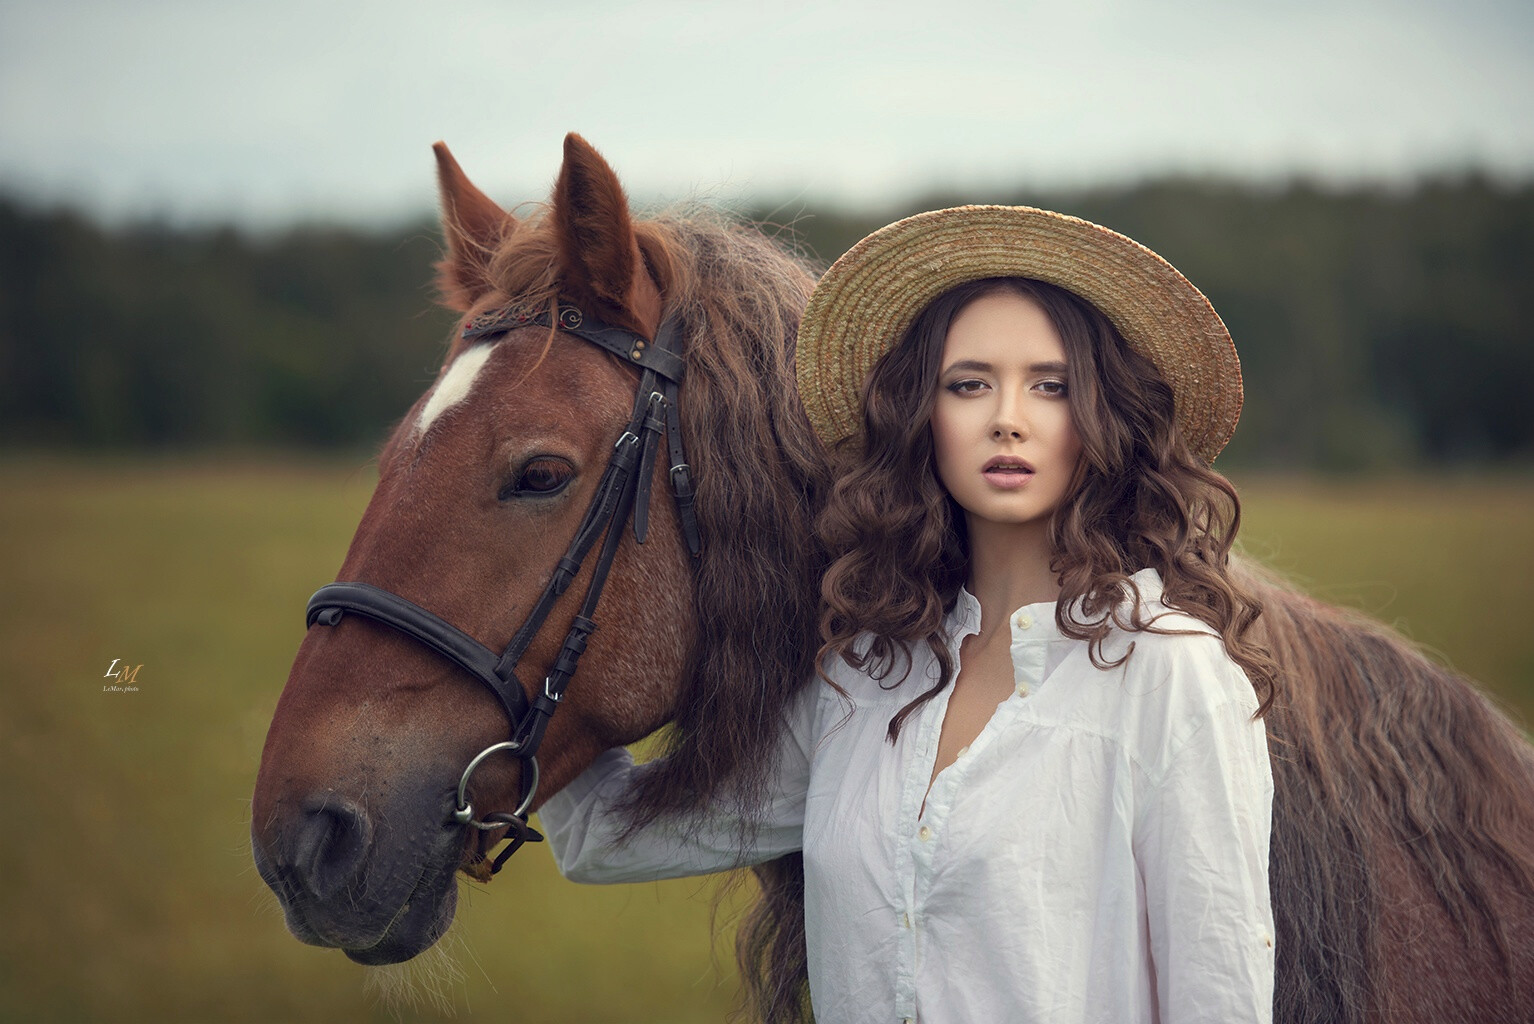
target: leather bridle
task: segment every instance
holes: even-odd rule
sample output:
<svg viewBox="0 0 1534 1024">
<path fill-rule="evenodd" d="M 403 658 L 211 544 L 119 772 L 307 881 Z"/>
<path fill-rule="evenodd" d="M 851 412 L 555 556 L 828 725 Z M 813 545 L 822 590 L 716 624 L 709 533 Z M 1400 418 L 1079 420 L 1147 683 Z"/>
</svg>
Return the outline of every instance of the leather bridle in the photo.
<svg viewBox="0 0 1534 1024">
<path fill-rule="evenodd" d="M 336 625 L 347 612 L 367 617 L 410 636 L 463 669 L 493 691 L 512 723 L 510 739 L 488 746 L 471 760 L 460 779 L 449 826 L 471 826 L 487 832 L 506 827 L 508 844 L 493 861 L 492 874 L 524 843 L 543 839 L 526 821 L 538 787 L 537 754 L 550 719 L 558 707 L 596 623 L 594 615 L 631 510 L 636 541 L 646 541 L 653 464 L 664 433 L 668 444 L 671 483 L 683 538 L 694 560 L 702 548 L 693 502 L 693 485 L 682 442 L 677 396 L 684 372 L 679 325 L 674 317 L 665 318 L 653 340 L 588 316 L 573 304 L 558 301 L 554 316 L 546 309 L 513 306 L 476 316 L 463 327 L 465 342 L 488 343 L 515 329 L 531 326 L 562 330 L 615 354 L 642 370 L 632 414 L 614 449 L 574 537 L 529 614 L 503 651 L 498 653 L 431 612 L 387 590 L 363 582 L 337 582 L 322 587 L 308 600 L 306 625 Z M 606 531 L 584 600 L 540 689 L 530 700 L 515 670 L 555 604 L 581 569 L 585 556 Z M 484 759 L 502 752 L 522 761 L 519 805 L 512 811 L 479 816 L 465 794 L 469 780 Z"/>
</svg>

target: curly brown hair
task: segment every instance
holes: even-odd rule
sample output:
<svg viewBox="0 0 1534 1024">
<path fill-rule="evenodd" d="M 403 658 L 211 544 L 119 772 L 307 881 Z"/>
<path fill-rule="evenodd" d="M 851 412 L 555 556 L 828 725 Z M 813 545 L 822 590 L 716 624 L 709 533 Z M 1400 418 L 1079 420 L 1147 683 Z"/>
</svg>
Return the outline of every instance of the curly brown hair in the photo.
<svg viewBox="0 0 1534 1024">
<path fill-rule="evenodd" d="M 1257 597 L 1229 572 L 1229 553 L 1239 526 L 1241 503 L 1232 485 L 1190 452 L 1176 424 L 1173 391 L 1150 360 L 1132 349 L 1101 311 L 1065 289 L 1028 278 L 993 278 L 968 282 L 946 292 L 924 309 L 897 344 L 875 364 L 863 402 L 863 434 L 837 454 L 844 463 L 816 529 L 833 560 L 822 581 L 820 662 L 835 655 L 879 678 L 903 678 L 913 644 L 925 642 L 942 668 L 939 680 L 895 715 L 888 729 L 892 741 L 907 717 L 951 682 L 955 670 L 942 623 L 968 576 L 969 552 L 964 514 L 938 480 L 929 425 L 947 332 L 959 312 L 980 296 L 1010 290 L 1039 304 L 1061 337 L 1072 373 L 1067 402 L 1083 451 L 1067 500 L 1055 510 L 1049 525 L 1054 571 L 1062 588 L 1055 615 L 1061 634 L 1089 642 L 1091 661 L 1101 669 L 1122 664 L 1134 648 L 1114 662 L 1103 658 L 1102 644 L 1112 630 L 1167 632 L 1146 619 L 1129 576 L 1150 567 L 1162 575 L 1165 602 L 1213 628 L 1260 696 L 1259 716 L 1272 706 L 1278 670 L 1251 630 L 1262 609 Z"/>
</svg>

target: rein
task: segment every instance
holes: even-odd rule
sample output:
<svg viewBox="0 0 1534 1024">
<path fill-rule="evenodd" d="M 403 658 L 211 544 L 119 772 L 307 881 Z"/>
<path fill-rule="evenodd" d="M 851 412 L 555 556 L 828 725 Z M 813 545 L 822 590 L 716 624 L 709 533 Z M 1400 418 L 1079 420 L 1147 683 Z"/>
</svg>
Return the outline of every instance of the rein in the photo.
<svg viewBox="0 0 1534 1024">
<path fill-rule="evenodd" d="M 470 826 L 487 832 L 506 827 L 508 844 L 495 858 L 489 873 L 498 873 L 508 857 L 524 844 L 544 838 L 526 823 L 539 784 L 538 750 L 596 624 L 593 618 L 626 523 L 632 511 L 635 540 L 645 543 L 653 475 L 650 471 L 664 434 L 667 442 L 670 480 L 685 544 L 694 559 L 701 551 L 691 472 L 684 455 L 677 396 L 684 370 L 677 320 L 668 316 L 652 340 L 588 316 L 572 304 L 556 303 L 557 313 L 514 306 L 476 316 L 461 331 L 464 341 L 487 342 L 524 326 L 555 327 L 613 353 L 643 369 L 631 416 L 613 451 L 575 535 L 527 617 L 503 651 L 496 652 L 433 613 L 385 589 L 361 582 L 337 582 L 319 588 L 307 603 L 306 626 L 338 624 L 347 612 L 367 617 L 410 636 L 463 669 L 493 692 L 511 721 L 511 738 L 485 748 L 470 761 L 459 781 L 449 826 Z M 540 691 L 530 699 L 515 670 L 561 594 L 565 592 L 603 531 L 607 534 L 596 560 L 589 588 Z M 522 761 L 519 802 L 515 810 L 479 816 L 467 797 L 468 782 L 483 761 L 500 752 Z"/>
</svg>

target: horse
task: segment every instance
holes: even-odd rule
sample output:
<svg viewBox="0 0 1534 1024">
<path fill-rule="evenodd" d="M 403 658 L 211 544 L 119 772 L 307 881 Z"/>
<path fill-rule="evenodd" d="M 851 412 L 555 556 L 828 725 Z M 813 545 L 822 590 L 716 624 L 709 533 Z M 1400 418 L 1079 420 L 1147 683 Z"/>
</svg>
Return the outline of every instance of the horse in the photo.
<svg viewBox="0 0 1534 1024">
<path fill-rule="evenodd" d="M 770 775 L 783 708 L 816 675 L 818 581 L 826 560 L 812 523 L 834 471 L 800 407 L 793 372 L 794 333 L 815 279 L 811 267 L 753 228 L 703 213 L 634 219 L 617 175 L 591 145 L 570 134 L 550 201 L 538 212 L 514 218 L 472 184 L 444 145 L 436 144 L 445 252 L 436 274 L 443 302 L 463 318 L 435 381 L 395 427 L 379 455 L 379 481 L 332 587 L 321 588 L 265 741 L 252 804 L 252 853 L 294 936 L 370 965 L 409 960 L 440 939 L 456 912 L 456 874 L 487 880 L 510 850 L 537 837 L 526 816 L 606 749 L 661 732 L 664 756 L 624 807 L 630 827 L 734 800 L 744 842 Z M 1387 627 L 1311 599 L 1248 561 L 1233 567 L 1261 597 L 1263 640 L 1285 672 L 1279 701 L 1267 720 L 1275 786 L 1270 871 L 1276 930 L 1275 1019 L 1282 1022 L 1513 1022 L 1534 1014 L 1534 955 L 1520 939 L 1534 923 L 1534 750 L 1471 682 L 1432 662 Z M 748 1013 L 761 1021 L 808 1021 L 801 858 L 793 855 L 754 868 L 761 895 L 736 936 Z"/>
</svg>

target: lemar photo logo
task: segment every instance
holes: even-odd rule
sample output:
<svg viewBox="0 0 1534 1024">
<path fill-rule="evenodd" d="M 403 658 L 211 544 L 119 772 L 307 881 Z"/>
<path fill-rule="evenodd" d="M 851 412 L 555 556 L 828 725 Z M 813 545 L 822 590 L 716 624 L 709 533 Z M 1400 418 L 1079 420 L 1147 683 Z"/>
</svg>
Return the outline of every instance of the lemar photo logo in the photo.
<svg viewBox="0 0 1534 1024">
<path fill-rule="evenodd" d="M 123 693 L 135 693 L 140 691 L 137 682 L 138 673 L 144 665 L 128 665 L 123 663 L 123 659 L 115 658 L 103 678 L 112 679 L 113 683 L 103 685 L 102 692 Z"/>
</svg>

